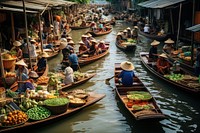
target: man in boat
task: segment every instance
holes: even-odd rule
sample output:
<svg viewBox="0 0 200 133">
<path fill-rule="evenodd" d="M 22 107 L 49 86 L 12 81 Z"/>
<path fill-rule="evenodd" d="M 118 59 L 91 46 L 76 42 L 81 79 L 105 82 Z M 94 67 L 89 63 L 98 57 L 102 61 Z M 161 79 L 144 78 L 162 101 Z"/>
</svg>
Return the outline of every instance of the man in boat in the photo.
<svg viewBox="0 0 200 133">
<path fill-rule="evenodd" d="M 198 76 L 200 75 L 200 47 L 198 47 L 197 50 L 196 57 L 195 70 L 195 75 Z"/>
<path fill-rule="evenodd" d="M 162 74 L 164 75 L 169 73 L 170 68 L 170 64 L 169 63 L 166 59 L 167 59 L 167 57 L 163 52 L 160 56 L 159 54 L 159 57 L 156 63 L 157 71 Z"/>
<path fill-rule="evenodd" d="M 63 58 L 63 60 L 67 60 L 68 58 L 68 57 L 70 50 L 73 50 L 73 47 L 69 45 L 68 44 L 66 39 L 64 38 L 63 37 L 60 43 L 60 47 L 59 45 L 60 50 L 62 50 Z"/>
<path fill-rule="evenodd" d="M 81 41 L 78 43 L 80 44 L 79 49 L 79 55 L 81 55 L 85 53 L 88 53 L 88 49 L 85 44 Z"/>
<path fill-rule="evenodd" d="M 65 85 L 68 84 L 75 82 L 74 81 L 73 69 L 71 68 L 69 62 L 63 62 L 63 64 L 64 64 L 66 68 L 65 67 L 64 73 L 65 77 L 63 82 Z"/>
<path fill-rule="evenodd" d="M 125 41 L 123 39 L 121 32 L 120 34 L 120 32 L 117 34 L 116 41 L 119 45 L 120 44 Z"/>
<path fill-rule="evenodd" d="M 163 49 L 166 53 L 171 55 L 171 54 L 174 50 L 173 46 L 174 42 L 173 39 L 172 41 L 170 37 L 169 39 L 165 41 L 165 46 L 164 44 Z"/>
<path fill-rule="evenodd" d="M 107 49 L 107 46 L 106 46 L 104 41 L 102 40 L 101 40 L 98 45 L 98 51 L 101 53 Z"/>
<path fill-rule="evenodd" d="M 97 55 L 98 54 L 98 50 L 97 41 L 95 40 L 91 40 L 92 44 L 89 50 L 89 54 L 92 55 Z"/>
<path fill-rule="evenodd" d="M 134 66 L 131 62 L 127 61 L 125 61 L 121 63 L 120 66 L 123 70 L 121 72 L 118 77 L 119 78 L 119 82 L 123 84 L 121 85 L 128 86 L 132 86 L 134 81 L 133 80 L 134 76 L 135 77 L 134 71 L 132 70 L 134 70 Z"/>
<path fill-rule="evenodd" d="M 37 71 L 40 72 L 45 70 L 46 68 L 47 63 L 47 59 L 46 58 L 50 56 L 45 52 L 42 53 L 42 54 L 38 56 L 39 59 L 37 65 Z"/>
<path fill-rule="evenodd" d="M 132 38 L 131 28 L 129 27 L 125 30 L 127 30 L 127 38 Z"/>
<path fill-rule="evenodd" d="M 157 61 L 158 55 L 157 50 L 157 46 L 161 43 L 155 40 L 151 43 L 151 47 L 149 53 L 149 61 L 153 61 L 153 62 Z"/>
<path fill-rule="evenodd" d="M 73 71 L 77 71 L 78 69 L 78 64 L 79 66 L 78 61 L 78 57 L 74 52 L 74 50 L 70 50 L 70 52 L 68 56 L 68 58 L 71 68 L 72 66 Z"/>
<path fill-rule="evenodd" d="M 68 44 L 72 39 L 72 37 L 68 36 L 67 38 L 66 36 L 67 42 Z"/>
<path fill-rule="evenodd" d="M 123 40 L 127 40 L 127 32 L 126 28 L 123 32 L 122 37 Z"/>
<path fill-rule="evenodd" d="M 87 35 L 82 35 L 81 39 L 89 50 L 90 46 L 90 41 L 87 40 L 88 35 L 87 37 Z"/>
<path fill-rule="evenodd" d="M 86 21 L 84 20 L 83 20 L 80 26 L 81 27 L 86 27 L 87 25 Z"/>
<path fill-rule="evenodd" d="M 87 39 L 89 41 L 93 40 L 94 39 L 90 33 L 85 34 L 88 36 Z"/>
</svg>

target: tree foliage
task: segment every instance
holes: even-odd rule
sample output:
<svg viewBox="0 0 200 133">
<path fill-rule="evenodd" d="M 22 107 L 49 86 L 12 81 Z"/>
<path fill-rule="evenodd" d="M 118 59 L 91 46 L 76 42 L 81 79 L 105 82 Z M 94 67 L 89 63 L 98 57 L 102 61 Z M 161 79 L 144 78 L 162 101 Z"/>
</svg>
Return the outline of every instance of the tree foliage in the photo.
<svg viewBox="0 0 200 133">
<path fill-rule="evenodd" d="M 90 0 L 66 0 L 69 1 L 76 2 L 82 4 L 86 4 L 90 2 Z"/>
</svg>

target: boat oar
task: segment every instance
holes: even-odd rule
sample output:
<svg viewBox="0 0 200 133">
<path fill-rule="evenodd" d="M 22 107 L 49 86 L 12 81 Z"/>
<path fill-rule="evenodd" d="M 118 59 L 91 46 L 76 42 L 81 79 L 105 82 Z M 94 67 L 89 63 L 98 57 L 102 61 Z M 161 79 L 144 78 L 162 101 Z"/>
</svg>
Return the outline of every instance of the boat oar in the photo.
<svg viewBox="0 0 200 133">
<path fill-rule="evenodd" d="M 111 76 L 113 77 L 108 78 L 105 80 L 105 84 L 110 85 L 110 82 L 109 81 L 116 76 Z"/>
</svg>

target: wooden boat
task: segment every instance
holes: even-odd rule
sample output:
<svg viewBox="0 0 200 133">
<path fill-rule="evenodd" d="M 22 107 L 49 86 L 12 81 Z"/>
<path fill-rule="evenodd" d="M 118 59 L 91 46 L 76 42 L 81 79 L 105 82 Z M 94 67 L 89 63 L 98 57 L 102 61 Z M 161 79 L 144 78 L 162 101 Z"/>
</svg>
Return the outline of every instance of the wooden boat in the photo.
<svg viewBox="0 0 200 133">
<path fill-rule="evenodd" d="M 79 61 L 78 61 L 80 66 L 83 66 L 94 62 L 95 61 L 96 61 L 105 56 L 109 53 L 109 44 L 105 44 L 108 46 L 107 49 L 102 51 L 102 53 L 100 53 L 97 55 L 90 56 L 88 57 L 84 57 L 83 54 L 80 58 L 79 56 Z"/>
<path fill-rule="evenodd" d="M 167 56 L 170 62 L 171 63 L 175 62 L 175 61 L 180 63 L 181 70 L 182 68 L 183 70 L 188 72 L 189 73 L 193 75 L 195 75 L 195 67 L 192 66 L 190 62 L 183 61 L 185 62 L 179 60 L 181 59 L 175 55 L 170 55 L 165 51 L 163 49 L 163 54 L 164 52 Z"/>
<path fill-rule="evenodd" d="M 136 43 L 122 43 L 120 44 L 116 41 L 115 43 L 117 47 L 123 51 L 134 51 L 136 48 Z"/>
<path fill-rule="evenodd" d="M 78 112 L 94 104 L 99 101 L 105 97 L 105 94 L 99 94 L 92 92 L 90 92 L 88 97 L 87 100 L 86 104 L 82 106 L 74 108 L 68 108 L 66 112 L 61 114 L 56 115 L 52 115 L 49 117 L 45 119 L 37 121 L 27 121 L 25 124 L 13 127 L 6 128 L 0 127 L 0 132 L 13 132 L 26 131 L 31 129 L 29 128 L 36 128 L 40 126 L 40 127 L 49 123 L 51 123 L 60 119 L 61 119 L 72 116 L 73 114 Z"/>
<path fill-rule="evenodd" d="M 69 27 L 73 30 L 86 29 L 90 27 L 90 24 L 87 25 L 83 27 L 84 26 L 71 26 Z"/>
<path fill-rule="evenodd" d="M 167 78 L 163 75 L 159 73 L 155 70 L 156 69 L 152 67 L 152 62 L 149 62 L 148 59 L 148 53 L 146 52 L 141 52 L 140 55 L 141 60 L 144 66 L 151 72 L 156 76 L 161 79 L 167 82 L 167 83 L 172 85 L 176 87 L 175 88 L 184 90 L 185 91 L 191 93 L 195 95 L 200 95 L 200 85 L 198 79 L 199 78 L 195 78 L 194 80 L 191 79 L 183 81 L 177 81 L 171 80 Z M 184 71 L 183 70 L 180 72 L 184 74 Z M 186 72 L 185 74 L 187 74 Z"/>
<path fill-rule="evenodd" d="M 48 57 L 45 59 L 49 60 L 57 56 L 58 55 L 60 50 L 58 49 L 54 49 L 54 51 L 53 51 L 50 49 L 44 49 L 44 51 L 48 53 L 49 57 Z"/>
<path fill-rule="evenodd" d="M 167 34 L 162 35 L 150 34 L 144 33 L 144 32 L 139 29 L 141 28 L 137 28 L 140 30 L 138 30 L 138 34 L 139 34 L 153 40 L 162 41 L 166 40 L 167 36 Z"/>
<path fill-rule="evenodd" d="M 121 85 L 118 81 L 117 76 L 115 78 L 115 82 L 116 88 L 115 88 L 117 95 L 122 103 L 126 110 L 128 110 L 135 120 L 147 120 L 151 119 L 160 120 L 166 118 L 166 117 L 162 112 L 158 105 L 157 106 L 156 100 L 152 96 L 148 90 L 138 77 L 134 77 L 134 82 L 132 86 L 128 87 Z M 140 101 L 140 102 L 135 100 L 131 100 L 127 98 L 127 94 L 131 93 L 129 92 L 141 92 L 148 93 L 150 97 L 148 100 L 145 100 L 146 104 L 144 104 L 144 101 Z M 149 105 L 151 105 L 152 108 L 150 109 L 141 109 L 137 110 L 133 109 L 133 106 L 137 106 L 138 104 Z M 117 75 L 122 71 L 121 66 L 120 68 L 120 63 L 115 63 L 115 75 Z M 143 103 L 140 103 L 141 102 Z"/>
<path fill-rule="evenodd" d="M 100 36 L 107 34 L 110 34 L 108 33 L 112 32 L 112 28 L 110 28 L 106 31 L 95 32 L 93 31 L 88 31 L 88 33 L 89 33 L 93 36 L 95 37 Z"/>
<path fill-rule="evenodd" d="M 86 77 L 80 80 L 75 82 L 72 84 L 73 83 L 66 85 L 62 86 L 61 89 L 62 90 L 68 90 L 69 89 L 77 86 L 83 84 L 89 80 L 97 74 L 95 73 L 93 74 L 88 74 L 88 77 Z"/>
</svg>

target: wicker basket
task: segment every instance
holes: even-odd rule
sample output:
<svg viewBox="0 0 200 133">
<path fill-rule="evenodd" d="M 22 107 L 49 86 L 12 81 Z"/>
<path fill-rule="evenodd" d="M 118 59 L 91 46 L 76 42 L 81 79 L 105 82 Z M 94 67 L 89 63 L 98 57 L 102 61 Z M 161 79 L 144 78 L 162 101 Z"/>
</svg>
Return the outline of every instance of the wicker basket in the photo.
<svg viewBox="0 0 200 133">
<path fill-rule="evenodd" d="M 14 59 L 8 59 L 10 60 L 3 59 L 3 65 L 5 69 L 11 69 L 14 65 L 15 67 L 16 59 L 17 58 L 12 58 Z"/>
<path fill-rule="evenodd" d="M 69 104 L 68 102 L 67 104 L 59 106 L 46 106 L 48 105 L 44 106 L 52 112 L 50 113 L 57 115 L 55 114 L 60 114 L 66 112 L 68 108 Z"/>
<path fill-rule="evenodd" d="M 16 77 L 6 77 L 5 80 L 6 85 L 10 86 L 14 84 L 16 80 Z"/>
</svg>

